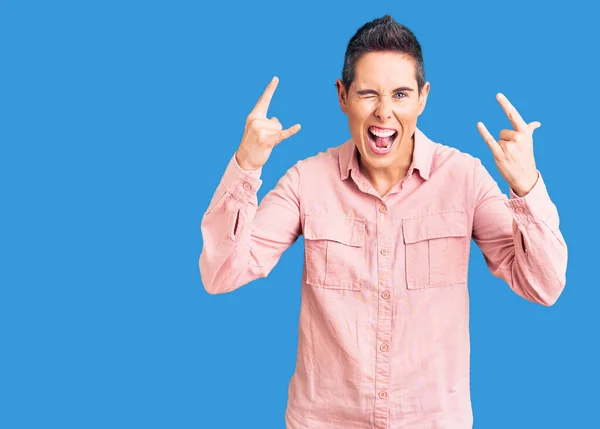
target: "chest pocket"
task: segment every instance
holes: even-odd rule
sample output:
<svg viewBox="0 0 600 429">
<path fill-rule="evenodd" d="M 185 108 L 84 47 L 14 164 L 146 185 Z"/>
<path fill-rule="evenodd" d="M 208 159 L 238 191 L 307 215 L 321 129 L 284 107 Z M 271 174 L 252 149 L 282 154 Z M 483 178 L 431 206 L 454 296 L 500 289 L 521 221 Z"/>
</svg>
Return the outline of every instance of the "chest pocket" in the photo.
<svg viewBox="0 0 600 429">
<path fill-rule="evenodd" d="M 304 230 L 306 273 L 306 282 L 313 286 L 334 289 L 361 290 L 363 281 L 362 273 L 366 264 L 365 247 L 366 225 L 364 221 L 354 219 L 336 218 L 320 215 L 307 215 L 305 219 Z"/>
<path fill-rule="evenodd" d="M 430 214 L 412 219 L 403 219 L 403 236 L 406 252 L 405 270 L 408 289 L 418 289 L 463 283 L 467 283 L 468 273 L 468 258 L 470 234 L 468 233 L 466 213 L 461 211 Z"/>
</svg>

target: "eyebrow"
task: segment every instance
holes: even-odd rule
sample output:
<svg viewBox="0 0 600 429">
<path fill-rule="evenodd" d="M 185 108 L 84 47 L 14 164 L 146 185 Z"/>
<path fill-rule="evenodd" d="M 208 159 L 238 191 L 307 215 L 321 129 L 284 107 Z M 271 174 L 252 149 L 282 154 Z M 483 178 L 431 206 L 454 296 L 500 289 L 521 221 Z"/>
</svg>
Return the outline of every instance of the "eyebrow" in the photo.
<svg viewBox="0 0 600 429">
<path fill-rule="evenodd" d="M 374 94 L 378 94 L 378 92 L 374 90 L 370 89 L 364 89 L 366 90 L 361 90 L 357 91 L 357 94 L 361 95 Z M 392 92 L 395 93 L 405 91 L 414 91 L 414 89 L 413 88 L 404 86 L 405 87 L 400 87 L 393 90 Z"/>
</svg>

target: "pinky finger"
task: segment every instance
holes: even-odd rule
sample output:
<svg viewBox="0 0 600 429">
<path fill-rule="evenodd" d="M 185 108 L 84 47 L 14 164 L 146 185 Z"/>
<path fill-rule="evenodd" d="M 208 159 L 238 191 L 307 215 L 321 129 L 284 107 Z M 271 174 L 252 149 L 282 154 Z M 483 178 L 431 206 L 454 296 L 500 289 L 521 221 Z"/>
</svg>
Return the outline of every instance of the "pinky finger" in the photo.
<svg viewBox="0 0 600 429">
<path fill-rule="evenodd" d="M 502 148 L 487 129 L 485 125 L 481 122 L 478 122 L 477 125 L 478 130 L 492 152 L 495 158 L 500 158 L 503 154 Z"/>
<path fill-rule="evenodd" d="M 297 133 L 300 129 L 300 124 L 297 124 L 293 126 L 276 134 L 271 137 L 272 140 L 269 143 L 274 146 L 278 145 L 280 142 L 292 136 Z"/>
</svg>

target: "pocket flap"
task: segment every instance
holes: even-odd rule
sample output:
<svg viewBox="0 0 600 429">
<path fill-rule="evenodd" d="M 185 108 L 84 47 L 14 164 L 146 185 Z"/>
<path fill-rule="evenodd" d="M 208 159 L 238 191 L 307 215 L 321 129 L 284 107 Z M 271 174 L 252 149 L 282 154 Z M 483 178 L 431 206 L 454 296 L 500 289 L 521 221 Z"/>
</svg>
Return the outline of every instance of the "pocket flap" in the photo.
<svg viewBox="0 0 600 429">
<path fill-rule="evenodd" d="M 403 231 L 404 243 L 409 244 L 421 241 L 435 238 L 452 237 L 463 237 L 468 235 L 467 228 L 467 220 L 465 211 L 457 211 L 453 212 L 446 212 L 427 215 L 409 219 L 403 219 Z"/>
<path fill-rule="evenodd" d="M 366 227 L 364 222 L 356 220 L 342 218 L 340 219 L 333 219 L 328 217 L 322 216 L 306 215 L 303 234 L 305 239 L 312 240 L 329 240 L 339 242 L 346 245 L 357 247 L 362 247 L 364 244 Z"/>
</svg>

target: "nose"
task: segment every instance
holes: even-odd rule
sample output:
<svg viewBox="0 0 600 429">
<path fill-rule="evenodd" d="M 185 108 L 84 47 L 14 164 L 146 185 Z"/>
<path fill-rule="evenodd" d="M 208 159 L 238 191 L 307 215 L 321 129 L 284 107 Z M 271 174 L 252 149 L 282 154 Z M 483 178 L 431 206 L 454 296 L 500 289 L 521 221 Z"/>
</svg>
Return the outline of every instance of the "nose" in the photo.
<svg viewBox="0 0 600 429">
<path fill-rule="evenodd" d="M 374 112 L 377 118 L 382 122 L 384 122 L 391 118 L 392 114 L 391 103 L 387 101 L 387 97 L 382 97 L 379 102 Z"/>
</svg>

